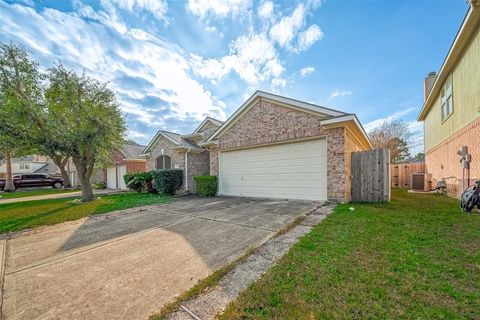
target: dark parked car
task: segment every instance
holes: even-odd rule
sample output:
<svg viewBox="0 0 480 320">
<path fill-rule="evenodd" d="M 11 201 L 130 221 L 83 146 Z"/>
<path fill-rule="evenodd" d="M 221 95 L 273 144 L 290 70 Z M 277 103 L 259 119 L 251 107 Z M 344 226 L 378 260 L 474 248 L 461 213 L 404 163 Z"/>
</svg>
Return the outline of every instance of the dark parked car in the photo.
<svg viewBox="0 0 480 320">
<path fill-rule="evenodd" d="M 19 175 L 14 175 L 13 180 L 15 188 L 32 187 L 37 187 L 50 186 L 54 188 L 59 189 L 63 187 L 63 179 L 59 178 L 52 177 L 46 174 L 23 174 Z M 3 190 L 5 183 L 5 179 L 0 179 L 0 190 Z"/>
</svg>

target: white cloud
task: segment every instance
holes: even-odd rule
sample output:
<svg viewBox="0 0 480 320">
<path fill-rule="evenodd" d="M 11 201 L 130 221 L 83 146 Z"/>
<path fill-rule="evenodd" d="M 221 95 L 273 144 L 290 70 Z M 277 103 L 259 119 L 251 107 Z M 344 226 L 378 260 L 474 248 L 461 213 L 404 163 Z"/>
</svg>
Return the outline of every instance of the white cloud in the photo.
<svg viewBox="0 0 480 320">
<path fill-rule="evenodd" d="M 331 99 L 337 98 L 338 97 L 351 96 L 353 94 L 352 91 L 335 91 L 331 93 L 330 98 Z"/>
<path fill-rule="evenodd" d="M 399 119 L 407 115 L 408 115 L 417 110 L 415 107 L 411 107 L 400 111 L 398 111 L 388 116 L 370 121 L 370 122 L 365 125 L 364 124 L 364 129 L 368 132 L 372 131 L 386 121 L 390 121 L 392 120 Z"/>
<path fill-rule="evenodd" d="M 131 13 L 134 13 L 139 10 L 144 10 L 152 13 L 157 19 L 162 20 L 166 20 L 166 14 L 168 9 L 168 5 L 166 1 L 162 0 L 115 0 L 111 2 L 117 6 L 117 7 L 125 10 Z M 109 0 L 103 0 L 104 3 Z"/>
<path fill-rule="evenodd" d="M 287 82 L 285 79 L 278 78 L 274 78 L 272 81 L 272 87 L 275 91 L 276 88 L 284 88 L 286 86 Z"/>
<path fill-rule="evenodd" d="M 301 76 L 304 77 L 308 75 L 313 73 L 315 70 L 315 68 L 313 67 L 304 67 L 306 68 L 302 68 L 300 71 Z"/>
<path fill-rule="evenodd" d="M 276 42 L 282 47 L 288 47 L 291 43 L 297 33 L 303 26 L 305 22 L 305 8 L 303 4 L 299 4 L 295 9 L 292 15 L 281 18 L 279 22 L 274 25 L 273 26 L 270 31 L 270 36 L 272 40 Z"/>
<path fill-rule="evenodd" d="M 85 69 L 86 73 L 102 81 L 108 81 L 117 94 L 122 110 L 130 117 L 144 124 L 157 127 L 165 124 L 165 119 L 172 118 L 181 121 L 201 120 L 206 114 L 219 118 L 225 118 L 225 104 L 217 99 L 198 82 L 191 77 L 189 61 L 184 57 L 181 49 L 144 31 L 136 29 L 127 29 L 120 32 L 110 25 L 100 22 L 87 22 L 74 13 L 66 13 L 51 9 L 46 9 L 40 12 L 18 5 L 8 5 L 0 2 L 0 11 L 2 11 L 2 23 L 0 27 L 1 38 L 14 39 L 24 44 L 34 53 L 34 57 L 46 67 L 50 67 L 53 62 L 59 59 L 67 66 L 75 69 L 80 72 Z M 154 102 L 145 103 L 147 98 Z M 23 21 L 20 25 L 17 21 Z"/>
<path fill-rule="evenodd" d="M 235 16 L 240 15 L 247 11 L 251 6 L 251 0 L 188 0 L 186 7 L 188 11 L 197 16 L 203 19 L 208 16 L 212 16 L 216 18 L 224 18 L 230 15 Z"/>
<path fill-rule="evenodd" d="M 308 29 L 303 32 L 300 33 L 299 36 L 297 48 L 295 48 L 295 51 L 303 51 L 307 49 L 314 43 L 319 40 L 323 38 L 323 33 L 318 26 L 319 25 L 313 24 Z"/>
<path fill-rule="evenodd" d="M 213 32 L 211 33 L 216 32 L 217 32 L 217 28 L 214 26 L 208 26 L 205 28 L 207 32 Z"/>
<path fill-rule="evenodd" d="M 127 133 L 127 137 L 132 140 L 139 139 L 144 139 L 149 137 L 145 134 L 134 130 L 129 129 Z"/>
<path fill-rule="evenodd" d="M 258 15 L 263 19 L 269 19 L 273 16 L 273 12 L 274 6 L 272 1 L 266 1 L 262 3 L 261 3 L 258 9 Z"/>
<path fill-rule="evenodd" d="M 230 53 L 223 57 L 216 59 L 205 59 L 196 55 L 191 56 L 192 67 L 195 73 L 200 76 L 205 78 L 217 80 L 221 79 L 231 72 L 235 72 L 240 78 L 250 85 L 255 85 L 260 81 L 267 80 L 274 77 L 279 77 L 285 70 L 278 58 L 277 53 L 272 43 L 263 35 L 254 34 L 246 36 L 241 36 L 230 44 Z"/>
</svg>

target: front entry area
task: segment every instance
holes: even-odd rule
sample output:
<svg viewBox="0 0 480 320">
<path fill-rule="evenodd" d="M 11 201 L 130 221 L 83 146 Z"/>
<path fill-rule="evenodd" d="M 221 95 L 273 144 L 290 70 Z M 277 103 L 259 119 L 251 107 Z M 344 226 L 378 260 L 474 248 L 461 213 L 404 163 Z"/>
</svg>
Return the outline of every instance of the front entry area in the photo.
<svg viewBox="0 0 480 320">
<path fill-rule="evenodd" d="M 327 157 L 326 138 L 315 140 L 289 143 L 231 151 L 220 152 L 219 165 L 219 193 L 225 195 L 255 197 L 314 200 L 323 201 L 327 199 Z"/>
</svg>

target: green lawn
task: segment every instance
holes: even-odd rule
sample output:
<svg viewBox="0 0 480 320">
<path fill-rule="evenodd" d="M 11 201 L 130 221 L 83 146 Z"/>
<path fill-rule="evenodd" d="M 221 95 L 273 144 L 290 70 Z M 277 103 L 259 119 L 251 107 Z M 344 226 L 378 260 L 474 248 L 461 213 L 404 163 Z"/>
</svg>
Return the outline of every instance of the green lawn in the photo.
<svg viewBox="0 0 480 320">
<path fill-rule="evenodd" d="M 220 319 L 480 319 L 480 215 L 459 213 L 458 202 L 443 195 L 408 194 L 405 190 L 393 190 L 392 203 L 376 205 L 370 204 L 341 205 L 325 220 L 297 243 L 268 273 L 242 293 L 238 299 L 230 305 Z M 356 207 L 354 212 L 348 211 L 350 206 Z"/>
<path fill-rule="evenodd" d="M 49 225 L 78 219 L 95 214 L 104 213 L 134 207 L 162 203 L 169 201 L 171 197 L 163 195 L 159 195 L 139 193 L 123 193 L 119 194 L 102 196 L 89 203 L 79 203 L 78 197 L 46 200 L 42 200 L 4 204 L 0 204 L 0 232 L 13 231 L 45 225 Z"/>
<path fill-rule="evenodd" d="M 14 192 L 1 192 L 0 195 L 0 204 L 2 199 L 8 199 L 26 197 L 44 195 L 75 192 L 80 191 L 78 190 L 66 190 L 62 189 L 58 190 L 58 189 L 49 188 L 49 189 L 22 190 L 21 189 Z"/>
</svg>

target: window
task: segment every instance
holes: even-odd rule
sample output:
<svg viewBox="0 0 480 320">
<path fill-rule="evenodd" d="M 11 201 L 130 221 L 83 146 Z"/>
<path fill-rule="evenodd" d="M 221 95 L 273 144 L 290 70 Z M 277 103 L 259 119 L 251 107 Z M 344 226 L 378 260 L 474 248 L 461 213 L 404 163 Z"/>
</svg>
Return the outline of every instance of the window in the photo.
<svg viewBox="0 0 480 320">
<path fill-rule="evenodd" d="M 170 169 L 171 167 L 171 160 L 170 156 L 164 155 L 163 155 L 156 158 L 156 169 Z"/>
<path fill-rule="evenodd" d="M 30 165 L 31 164 L 22 162 L 18 165 L 20 165 L 20 169 L 30 169 Z"/>
<path fill-rule="evenodd" d="M 452 87 L 452 76 L 450 75 L 445 82 L 445 83 L 441 90 L 441 116 L 442 122 L 446 120 L 453 112 L 453 108 Z"/>
</svg>

